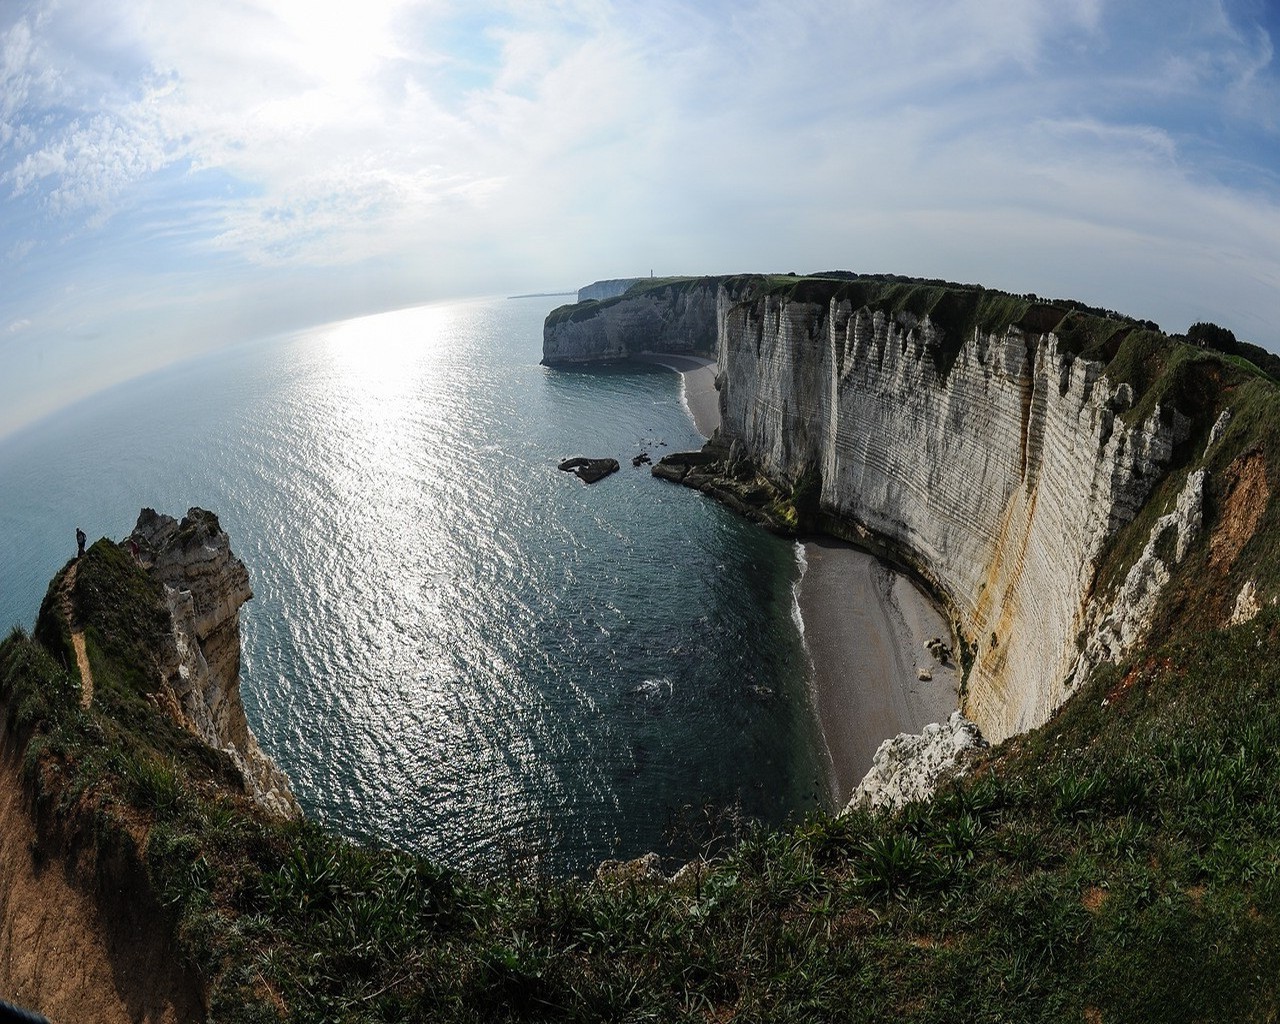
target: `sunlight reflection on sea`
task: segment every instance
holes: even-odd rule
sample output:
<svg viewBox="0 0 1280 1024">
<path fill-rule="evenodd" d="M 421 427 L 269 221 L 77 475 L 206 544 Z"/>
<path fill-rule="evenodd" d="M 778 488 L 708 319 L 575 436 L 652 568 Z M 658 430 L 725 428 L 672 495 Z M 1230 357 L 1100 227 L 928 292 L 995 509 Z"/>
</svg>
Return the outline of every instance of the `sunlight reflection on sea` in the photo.
<svg viewBox="0 0 1280 1024">
<path fill-rule="evenodd" d="M 538 366 L 545 300 L 489 300 L 404 310 L 323 327 L 237 349 L 116 389 L 0 446 L 0 529 L 25 540 L 0 549 L 6 587 L 0 612 L 28 625 L 78 519 L 96 535 L 124 536 L 142 504 L 179 514 L 195 503 L 216 510 L 250 571 L 256 597 L 244 610 L 244 698 L 261 743 L 285 767 L 306 810 L 354 838 L 420 849 L 453 864 L 498 865 L 531 852 L 550 870 L 585 870 L 602 858 L 671 848 L 663 832 L 684 805 L 740 803 L 745 812 L 775 822 L 815 804 L 826 791 L 805 674 L 807 663 L 792 616 L 793 548 L 738 520 L 699 495 L 630 468 L 632 454 L 697 446 L 674 374 L 638 366 L 582 374 Z M 555 468 L 559 458 L 578 453 L 619 458 L 624 470 L 589 488 Z"/>
</svg>

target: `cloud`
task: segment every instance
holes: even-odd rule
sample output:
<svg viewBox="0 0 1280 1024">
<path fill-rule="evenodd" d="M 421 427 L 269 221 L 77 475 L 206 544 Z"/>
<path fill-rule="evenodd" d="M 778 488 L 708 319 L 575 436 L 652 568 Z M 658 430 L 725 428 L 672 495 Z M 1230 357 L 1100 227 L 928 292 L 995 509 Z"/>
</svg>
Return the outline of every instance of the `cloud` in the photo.
<svg viewBox="0 0 1280 1024">
<path fill-rule="evenodd" d="M 251 293 L 259 321 L 282 322 L 292 297 L 314 289 L 332 315 L 369 311 L 368 303 L 550 286 L 655 269 L 688 272 L 851 267 L 950 277 L 1085 299 L 1159 319 L 1182 317 L 1188 303 L 1230 296 L 1226 311 L 1261 339 L 1280 345 L 1280 300 L 1274 239 L 1280 236 L 1280 96 L 1273 38 L 1255 0 L 1170 0 L 1162 6 L 1040 0 L 924 0 L 908 9 L 887 0 L 708 2 L 374 0 L 358 5 L 328 0 L 106 0 L 90 5 L 38 0 L 0 15 L 0 248 L 8 254 L 13 300 L 0 299 L 0 323 L 29 316 L 44 329 L 70 283 L 80 321 L 101 323 L 104 351 L 134 326 L 127 316 L 181 274 L 183 301 L 198 302 L 203 281 L 214 306 Z"/>
<path fill-rule="evenodd" d="M 6 251 L 4 259 L 6 263 L 13 264 L 19 263 L 23 260 L 32 252 L 36 245 L 35 239 L 22 239 L 11 244 Z"/>
</svg>

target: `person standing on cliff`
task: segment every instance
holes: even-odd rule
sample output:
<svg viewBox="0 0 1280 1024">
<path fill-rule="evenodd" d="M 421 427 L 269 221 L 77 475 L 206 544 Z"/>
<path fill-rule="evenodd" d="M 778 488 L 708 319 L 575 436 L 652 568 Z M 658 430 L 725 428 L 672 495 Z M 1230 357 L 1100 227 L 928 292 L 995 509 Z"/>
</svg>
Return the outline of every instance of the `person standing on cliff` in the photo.
<svg viewBox="0 0 1280 1024">
<path fill-rule="evenodd" d="M 77 559 L 82 558 L 85 552 L 85 547 L 87 536 L 81 528 L 77 527 L 76 531 L 77 549 Z"/>
</svg>

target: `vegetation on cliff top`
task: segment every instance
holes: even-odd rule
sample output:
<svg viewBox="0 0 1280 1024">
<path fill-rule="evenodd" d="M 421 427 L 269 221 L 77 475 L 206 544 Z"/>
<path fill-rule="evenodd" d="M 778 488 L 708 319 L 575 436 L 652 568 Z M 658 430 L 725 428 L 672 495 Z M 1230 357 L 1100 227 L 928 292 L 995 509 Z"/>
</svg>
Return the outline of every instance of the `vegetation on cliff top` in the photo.
<svg viewBox="0 0 1280 1024">
<path fill-rule="evenodd" d="M 11 728 L 34 736 L 29 764 L 38 800 L 68 816 L 95 801 L 99 835 L 147 822 L 140 848 L 161 920 L 171 923 L 176 950 L 209 987 L 212 1017 L 228 1021 L 511 1020 L 1075 1020 L 1270 1019 L 1277 1011 L 1280 910 L 1280 683 L 1265 656 L 1280 640 L 1280 615 L 1270 609 L 1252 623 L 1193 642 L 1176 640 L 1101 674 L 1048 726 L 997 751 L 968 779 L 897 818 L 866 813 L 812 818 L 790 832 L 745 831 L 719 860 L 679 883 L 466 877 L 403 853 L 358 848 L 309 825 L 274 825 L 183 761 L 148 760 L 145 736 L 115 733 L 108 748 L 93 739 L 109 711 L 77 712 L 74 686 L 41 645 L 17 633 L 0 645 L 0 682 Z"/>
<path fill-rule="evenodd" d="M 977 331 L 997 335 L 1014 326 L 1029 334 L 1055 334 L 1064 353 L 1112 364 L 1133 334 L 1143 339 L 1148 350 L 1154 345 L 1171 348 L 1184 341 L 1197 348 L 1218 351 L 1247 372 L 1280 379 L 1280 358 L 1255 345 L 1238 342 L 1231 331 L 1201 322 L 1189 328 L 1186 337 L 1164 335 L 1157 324 L 1069 299 L 1043 299 L 1033 294 L 1016 295 L 975 285 L 891 275 L 833 271 L 812 275 L 741 275 L 644 279 L 619 296 L 558 307 L 546 317 L 546 327 L 588 320 L 607 308 L 646 295 L 674 294 L 701 287 L 723 285 L 749 303 L 769 297 L 824 307 L 846 303 L 852 311 L 868 309 L 910 324 L 926 319 L 940 332 L 940 345 L 933 355 L 944 378 L 963 344 Z M 1126 358 L 1107 370 L 1114 384 L 1131 380 L 1126 371 L 1143 365 L 1144 358 Z"/>
</svg>

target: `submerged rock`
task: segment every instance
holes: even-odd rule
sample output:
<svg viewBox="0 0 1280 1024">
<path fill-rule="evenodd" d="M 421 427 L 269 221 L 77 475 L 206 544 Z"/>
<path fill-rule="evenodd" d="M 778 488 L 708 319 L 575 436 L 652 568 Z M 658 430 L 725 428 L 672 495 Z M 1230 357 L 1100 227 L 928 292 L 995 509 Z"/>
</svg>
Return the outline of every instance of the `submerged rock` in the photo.
<svg viewBox="0 0 1280 1024">
<path fill-rule="evenodd" d="M 573 473 L 586 483 L 593 483 L 614 472 L 618 471 L 620 467 L 617 459 L 593 459 L 579 456 L 563 460 L 558 466 L 559 470 Z"/>
</svg>

